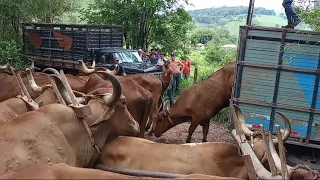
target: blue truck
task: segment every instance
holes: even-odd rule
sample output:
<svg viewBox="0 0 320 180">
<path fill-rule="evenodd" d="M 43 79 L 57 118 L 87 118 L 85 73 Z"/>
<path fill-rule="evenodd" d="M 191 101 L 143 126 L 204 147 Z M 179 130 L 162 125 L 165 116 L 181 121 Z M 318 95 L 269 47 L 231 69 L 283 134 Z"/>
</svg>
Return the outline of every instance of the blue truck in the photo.
<svg viewBox="0 0 320 180">
<path fill-rule="evenodd" d="M 275 133 L 275 125 L 279 124 L 282 130 L 285 126 L 280 117 L 276 116 L 275 112 L 278 111 L 282 113 L 290 119 L 292 130 L 290 137 L 286 142 L 285 146 L 287 151 L 287 160 L 289 165 L 300 164 L 306 164 L 315 169 L 320 169 L 320 86 L 319 82 L 320 74 L 320 32 L 295 30 L 293 29 L 275 28 L 246 25 L 240 27 L 239 39 L 237 57 L 235 70 L 236 74 L 231 102 L 238 105 L 242 110 L 244 114 L 246 123 L 249 128 L 253 130 L 258 130 L 263 125 L 264 129 Z"/>
<path fill-rule="evenodd" d="M 239 27 L 239 38 L 235 68 L 236 75 L 230 105 L 235 104 L 239 106 L 243 112 L 247 126 L 252 130 L 259 130 L 263 124 L 264 130 L 270 131 L 275 134 L 275 125 L 279 125 L 282 130 L 284 129 L 284 122 L 275 112 L 280 112 L 289 118 L 291 124 L 292 130 L 290 137 L 285 143 L 287 159 L 287 163 L 292 166 L 299 164 L 305 164 L 313 169 L 320 170 L 320 75 L 320 32 L 259 26 L 255 26 L 251 25 L 253 14 L 254 0 L 250 0 L 246 25 Z"/>
</svg>

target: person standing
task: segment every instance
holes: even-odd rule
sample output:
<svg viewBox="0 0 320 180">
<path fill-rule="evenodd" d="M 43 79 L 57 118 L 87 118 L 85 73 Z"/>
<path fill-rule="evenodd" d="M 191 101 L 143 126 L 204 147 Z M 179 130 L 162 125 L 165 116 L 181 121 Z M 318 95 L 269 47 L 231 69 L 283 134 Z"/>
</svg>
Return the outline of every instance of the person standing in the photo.
<svg viewBox="0 0 320 180">
<path fill-rule="evenodd" d="M 294 29 L 294 27 L 298 25 L 301 21 L 301 20 L 293 8 L 292 4 L 293 0 L 283 0 L 282 6 L 284 7 L 285 11 L 288 21 L 288 25 L 284 26 L 281 27 L 283 28 L 287 28 Z"/>
<path fill-rule="evenodd" d="M 169 55 L 171 56 L 169 67 L 170 66 L 174 73 L 174 80 L 173 84 L 174 82 L 175 92 L 177 92 L 177 94 L 180 90 L 180 84 L 182 71 L 183 69 L 184 69 L 184 64 L 177 60 L 176 61 L 176 57 L 174 53 L 173 52 Z M 179 65 L 182 66 L 182 70 L 181 69 L 180 69 Z"/>
<path fill-rule="evenodd" d="M 184 56 L 182 63 L 184 66 L 183 70 L 182 74 L 183 72 L 183 77 L 184 79 L 188 79 L 190 77 L 190 73 L 191 63 L 188 57 L 186 56 Z"/>
<path fill-rule="evenodd" d="M 151 61 L 149 62 L 153 65 L 156 65 L 158 61 L 158 57 L 157 59 L 156 56 L 155 52 L 152 52 L 149 60 Z"/>
<path fill-rule="evenodd" d="M 167 92 L 170 103 L 170 107 L 174 104 L 173 99 L 173 87 L 172 89 L 173 82 L 173 78 L 174 74 L 173 70 L 169 67 L 170 61 L 166 60 L 168 61 L 164 61 L 164 64 L 162 72 L 162 77 L 161 77 L 164 83 L 164 86 Z"/>
<path fill-rule="evenodd" d="M 162 51 L 160 54 L 160 57 L 157 62 L 156 66 L 160 68 L 164 66 L 164 62 L 168 60 L 164 57 L 165 55 Z"/>
</svg>

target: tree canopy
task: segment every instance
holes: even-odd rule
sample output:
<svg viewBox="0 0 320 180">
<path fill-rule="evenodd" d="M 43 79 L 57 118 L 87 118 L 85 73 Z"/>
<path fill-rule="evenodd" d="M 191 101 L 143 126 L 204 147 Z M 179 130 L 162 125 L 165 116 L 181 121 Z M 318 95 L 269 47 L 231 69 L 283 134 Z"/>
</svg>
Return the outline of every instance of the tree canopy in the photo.
<svg viewBox="0 0 320 180">
<path fill-rule="evenodd" d="M 111 0 L 107 1 L 101 0 L 94 0 L 88 7 L 82 10 L 82 20 L 86 20 L 88 23 L 92 23 L 115 24 L 124 26 L 124 36 L 127 48 L 140 48 L 147 49 L 151 44 L 156 45 L 161 48 L 165 48 L 166 51 L 172 51 L 183 47 L 185 40 L 186 42 L 187 33 L 192 27 L 192 18 L 185 10 L 183 6 L 184 3 L 188 4 L 188 0 Z"/>
</svg>

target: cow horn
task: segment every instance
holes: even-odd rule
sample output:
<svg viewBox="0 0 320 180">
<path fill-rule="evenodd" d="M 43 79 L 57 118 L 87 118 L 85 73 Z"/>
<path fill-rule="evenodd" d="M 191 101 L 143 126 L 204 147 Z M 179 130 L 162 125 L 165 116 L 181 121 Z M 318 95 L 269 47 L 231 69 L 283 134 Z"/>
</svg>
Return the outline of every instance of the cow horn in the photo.
<svg viewBox="0 0 320 180">
<path fill-rule="evenodd" d="M 60 74 L 56 69 L 52 68 L 47 68 L 45 69 L 41 72 L 49 74 L 53 74 L 58 77 L 60 77 Z"/>
<path fill-rule="evenodd" d="M 32 90 L 36 92 L 41 93 L 46 89 L 43 88 L 38 86 L 35 81 L 31 71 L 29 68 L 26 68 L 28 82 Z"/>
<path fill-rule="evenodd" d="M 172 124 L 174 124 L 169 114 L 168 115 L 168 121 Z"/>
<path fill-rule="evenodd" d="M 91 67 L 94 68 L 95 68 L 96 64 L 95 58 L 94 57 Z"/>
<path fill-rule="evenodd" d="M 7 64 L 2 66 L 1 64 L 0 67 L 1 70 L 5 70 L 9 69 L 9 61 Z"/>
<path fill-rule="evenodd" d="M 110 73 L 114 75 L 115 75 L 119 72 L 120 68 L 118 64 L 116 64 L 114 70 L 113 69 Z"/>
<path fill-rule="evenodd" d="M 111 105 L 111 106 L 116 104 L 116 103 L 120 98 L 122 91 L 121 86 L 118 80 L 114 75 L 107 73 L 104 71 L 97 71 L 100 73 L 104 74 L 105 77 L 112 83 L 113 87 L 113 92 L 111 97 L 105 98 L 104 99 L 106 104 Z M 107 96 L 108 95 L 104 96 L 107 97 Z"/>
<path fill-rule="evenodd" d="M 61 77 L 54 74 L 48 74 L 49 78 L 51 77 L 53 78 L 56 85 L 63 99 L 67 105 L 72 104 L 73 104 L 70 96 L 68 92 L 61 79 L 59 78 Z M 58 73 L 60 74 L 59 71 Z"/>
<path fill-rule="evenodd" d="M 83 72 L 87 74 L 90 74 L 95 72 L 95 71 L 94 67 L 93 69 L 89 69 L 85 64 L 83 61 L 84 60 L 78 60 L 79 64 L 79 69 Z"/>
<path fill-rule="evenodd" d="M 252 132 L 253 133 L 246 125 L 245 121 L 244 116 L 241 110 L 237 105 L 233 105 L 236 115 L 236 120 L 240 123 L 240 127 L 245 135 L 247 136 L 251 136 Z"/>
<path fill-rule="evenodd" d="M 31 64 L 29 68 L 26 68 L 32 71 L 35 69 L 34 62 L 32 59 L 28 58 L 31 62 Z"/>
<path fill-rule="evenodd" d="M 269 130 L 268 140 L 269 138 L 269 147 L 271 154 L 272 157 L 275 163 L 276 168 L 280 171 L 281 171 L 281 161 L 279 156 L 275 148 L 272 137 L 272 134 Z M 288 165 L 287 166 L 288 170 L 289 170 L 289 172 L 292 167 Z"/>
<path fill-rule="evenodd" d="M 291 124 L 289 120 L 286 116 L 279 112 L 275 112 L 280 115 L 284 121 L 285 125 L 285 129 L 282 135 L 282 139 L 284 143 L 289 137 L 291 133 Z M 276 143 L 279 141 L 276 139 L 274 139 L 273 142 Z"/>
</svg>

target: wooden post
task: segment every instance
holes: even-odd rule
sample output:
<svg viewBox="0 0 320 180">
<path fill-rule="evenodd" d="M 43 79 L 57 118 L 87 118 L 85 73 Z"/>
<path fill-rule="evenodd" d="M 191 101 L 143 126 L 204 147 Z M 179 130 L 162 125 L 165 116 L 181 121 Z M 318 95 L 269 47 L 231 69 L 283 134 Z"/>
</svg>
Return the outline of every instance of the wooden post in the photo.
<svg viewBox="0 0 320 180">
<path fill-rule="evenodd" d="M 198 66 L 199 65 L 195 64 L 194 77 L 193 81 L 194 80 L 193 84 L 195 84 L 197 82 L 198 74 Z"/>
<path fill-rule="evenodd" d="M 276 131 L 278 142 L 279 152 L 281 163 L 281 173 L 282 179 L 286 180 L 289 179 L 289 175 L 287 167 L 285 154 L 283 142 L 281 134 L 280 127 L 279 125 L 275 125 L 276 129 Z"/>
<path fill-rule="evenodd" d="M 69 83 L 68 84 L 67 78 L 66 78 L 64 73 L 62 69 L 60 72 L 61 76 L 61 79 L 63 83 L 66 88 L 67 91 L 70 96 L 71 99 L 74 106 L 79 106 L 79 104 L 76 100 L 76 99 L 75 95 L 74 95 Z"/>
<path fill-rule="evenodd" d="M 261 126 L 261 131 L 263 138 L 264 143 L 264 147 L 266 151 L 267 158 L 270 169 L 271 172 L 273 176 L 278 174 L 277 168 L 276 168 L 274 160 L 272 157 L 271 152 L 268 145 L 268 138 L 266 137 L 263 125 L 259 125 Z"/>
<path fill-rule="evenodd" d="M 23 94 L 26 96 L 29 102 L 33 101 L 33 100 L 30 95 L 25 86 L 22 80 L 20 75 L 18 74 L 17 73 L 16 77 L 18 81 L 18 82 L 20 85 L 22 92 L 25 92 Z"/>
<path fill-rule="evenodd" d="M 58 99 L 61 104 L 66 105 L 66 104 L 60 93 L 54 80 L 53 77 L 49 77 L 51 76 L 48 77 L 54 91 Z"/>
<path fill-rule="evenodd" d="M 248 171 L 248 175 L 250 180 L 257 180 L 258 178 L 252 162 L 250 155 L 245 155 L 241 156 L 243 157 L 247 171 Z"/>
</svg>

